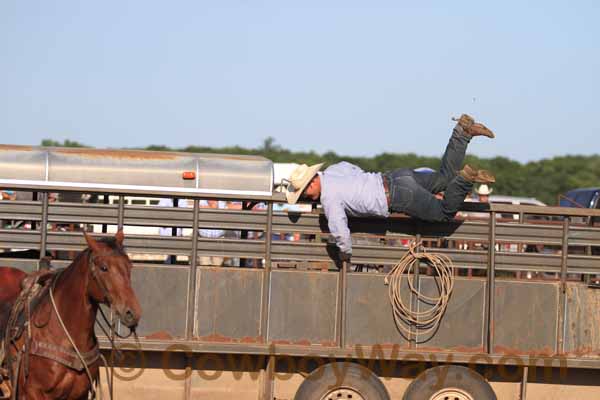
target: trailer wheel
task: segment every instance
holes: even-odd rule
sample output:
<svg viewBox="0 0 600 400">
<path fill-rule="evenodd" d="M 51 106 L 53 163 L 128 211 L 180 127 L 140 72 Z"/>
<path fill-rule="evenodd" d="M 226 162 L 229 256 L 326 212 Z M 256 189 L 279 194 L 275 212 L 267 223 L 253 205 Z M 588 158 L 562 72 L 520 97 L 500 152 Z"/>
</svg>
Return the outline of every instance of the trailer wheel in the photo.
<svg viewBox="0 0 600 400">
<path fill-rule="evenodd" d="M 495 393 L 489 384 L 480 374 L 466 367 L 450 365 L 435 367 L 427 370 L 418 376 L 408 387 L 403 397 L 403 400 L 497 400 Z M 440 378 L 444 381 L 439 382 Z"/>
<path fill-rule="evenodd" d="M 355 400 L 390 400 L 389 395 L 385 387 L 379 378 L 372 372 L 366 368 L 354 363 L 335 362 L 322 366 L 311 373 L 303 382 L 295 395 L 294 400 L 344 400 L 348 399 Z"/>
</svg>

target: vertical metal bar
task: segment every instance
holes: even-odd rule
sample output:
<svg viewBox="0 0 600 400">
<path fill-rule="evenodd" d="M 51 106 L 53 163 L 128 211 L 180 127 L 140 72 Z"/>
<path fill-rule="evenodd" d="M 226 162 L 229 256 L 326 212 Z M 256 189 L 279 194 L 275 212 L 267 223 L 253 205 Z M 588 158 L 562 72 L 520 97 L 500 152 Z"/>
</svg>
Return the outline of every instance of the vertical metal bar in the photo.
<svg viewBox="0 0 600 400">
<path fill-rule="evenodd" d="M 109 204 L 109 194 L 105 193 L 103 196 L 103 204 Z M 102 225 L 102 233 L 107 233 L 107 225 L 108 224 L 104 223 Z"/>
<path fill-rule="evenodd" d="M 191 400 L 192 398 L 192 382 L 193 366 L 193 362 L 192 357 L 188 356 L 186 356 L 186 360 L 184 388 L 184 399 L 187 400 Z"/>
<path fill-rule="evenodd" d="M 528 373 L 528 366 L 524 366 L 526 367 L 523 367 L 523 374 L 521 384 L 520 396 L 520 400 L 526 400 L 527 393 Z"/>
<path fill-rule="evenodd" d="M 523 225 L 525 221 L 525 215 L 523 211 L 522 210 L 519 214 L 519 225 Z M 524 252 L 525 246 L 523 243 L 519 243 L 518 245 L 517 243 L 517 252 L 520 253 Z M 521 279 L 522 277 L 522 271 L 516 271 L 516 279 Z"/>
<path fill-rule="evenodd" d="M 274 376 L 276 359 L 274 355 L 269 355 L 267 362 L 266 368 L 262 369 L 260 374 L 261 382 L 259 390 L 259 400 L 274 400 Z"/>
<path fill-rule="evenodd" d="M 38 200 L 38 192 L 33 192 L 32 195 L 32 200 L 33 202 L 37 202 Z M 36 221 L 30 221 L 31 223 L 31 230 L 35 230 L 37 229 L 37 225 Z"/>
<path fill-rule="evenodd" d="M 251 203 L 246 201 L 242 201 L 242 211 L 248 211 L 252 209 L 251 204 Z M 240 235 L 240 239 L 243 240 L 247 240 L 248 238 L 248 230 L 241 230 Z M 244 267 L 248 266 L 247 263 L 248 262 L 246 258 L 240 258 L 239 263 L 239 267 Z"/>
<path fill-rule="evenodd" d="M 191 340 L 193 336 L 195 313 L 194 314 L 196 295 L 197 265 L 198 236 L 199 218 L 199 200 L 194 198 L 193 205 L 193 216 L 192 247 L 190 259 L 190 266 L 188 286 L 188 300 L 186 314 L 187 319 L 186 330 L 186 339 Z"/>
<path fill-rule="evenodd" d="M 588 274 L 585 274 L 583 278 L 584 283 L 587 285 L 591 284 L 592 279 L 592 275 Z M 586 246 L 586 255 L 588 256 L 592 256 L 593 254 L 591 245 L 587 245 L 589 246 Z M 588 226 L 593 228 L 594 224 L 594 218 L 596 217 L 590 217 L 589 219 Z"/>
<path fill-rule="evenodd" d="M 269 202 L 267 206 L 267 221 L 265 235 L 265 262 L 263 272 L 262 289 L 261 310 L 260 333 L 264 343 L 266 343 L 268 339 L 268 335 L 267 328 L 268 324 L 269 300 L 270 282 L 271 272 L 271 255 L 272 233 L 273 203 Z"/>
<path fill-rule="evenodd" d="M 119 230 L 123 228 L 124 224 L 124 203 L 125 203 L 123 194 L 119 196 L 118 213 L 118 220 L 117 225 L 118 225 L 117 229 Z"/>
<path fill-rule="evenodd" d="M 117 227 L 117 231 L 123 229 L 124 223 L 124 208 L 125 200 L 123 195 L 120 195 L 119 198 L 118 208 Z M 111 362 L 110 367 L 110 376 L 111 382 L 114 382 L 114 364 L 115 363 Z M 114 319 L 115 315 L 111 307 L 110 318 L 111 325 L 114 324 Z M 110 397 L 112 400 L 114 397 L 114 384 L 111 384 L 110 389 L 111 390 Z M 111 341 L 114 342 L 115 336 L 114 332 L 111 329 Z"/>
<path fill-rule="evenodd" d="M 177 256 L 175 255 L 169 255 L 168 258 L 168 264 L 176 264 L 177 262 Z M 171 235 L 172 237 L 176 237 L 178 232 L 178 227 L 171 227 Z M 177 198 L 172 198 L 173 208 L 178 208 L 179 206 L 179 199 Z"/>
<path fill-rule="evenodd" d="M 40 246 L 40 261 L 46 255 L 47 245 L 48 216 L 49 207 L 48 194 L 47 192 L 42 192 L 42 220 L 40 226 L 40 237 L 41 241 Z M 39 270 L 40 266 L 38 262 L 36 269 Z"/>
<path fill-rule="evenodd" d="M 485 321 L 486 327 L 485 332 L 485 336 L 486 353 L 493 353 L 494 319 L 495 277 L 495 259 L 496 251 L 495 247 L 496 243 L 496 212 L 492 211 L 490 214 L 489 227 L 488 259 L 487 280 L 486 313 L 486 317 Z"/>
<path fill-rule="evenodd" d="M 410 334 L 408 338 L 409 342 L 409 347 L 412 349 L 416 348 L 417 339 L 418 333 L 414 326 L 409 326 Z M 413 279 L 413 286 L 419 290 L 420 286 L 420 262 L 414 270 Z M 418 311 L 419 306 L 417 296 L 411 292 L 410 295 L 410 306 L 412 311 L 414 312 Z M 415 243 L 420 243 L 422 236 L 420 232 L 420 224 L 417 220 L 416 225 L 416 230 Z M 422 246 L 420 245 L 417 249 L 417 251 L 420 251 Z"/>
<path fill-rule="evenodd" d="M 568 240 L 570 224 L 570 217 L 565 217 L 563 224 L 562 249 L 561 271 L 560 278 L 559 307 L 558 312 L 557 353 L 563 353 L 564 349 L 564 327 L 565 321 L 566 291 L 567 285 L 566 285 L 568 266 Z"/>
<path fill-rule="evenodd" d="M 345 338 L 344 331 L 345 327 L 346 295 L 347 262 L 343 261 L 342 264 L 341 270 L 339 275 L 338 300 L 337 330 L 336 335 L 336 341 L 337 345 L 341 348 L 345 348 Z"/>
<path fill-rule="evenodd" d="M 265 261 L 263 273 L 261 309 L 261 317 L 260 334 L 265 344 L 268 340 L 269 296 L 270 289 L 271 267 L 272 224 L 273 222 L 273 203 L 268 201 L 267 208 L 267 224 L 265 234 Z M 259 390 L 259 400 L 273 400 L 274 390 L 274 373 L 276 360 L 274 356 L 269 355 L 266 366 L 260 370 L 261 384 Z"/>
</svg>

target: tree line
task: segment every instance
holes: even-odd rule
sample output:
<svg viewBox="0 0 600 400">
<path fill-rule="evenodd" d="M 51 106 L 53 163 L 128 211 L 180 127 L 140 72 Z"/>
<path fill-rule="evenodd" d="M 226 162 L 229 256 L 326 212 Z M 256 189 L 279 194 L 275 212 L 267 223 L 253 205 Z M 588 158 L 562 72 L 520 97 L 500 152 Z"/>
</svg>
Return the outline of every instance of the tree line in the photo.
<svg viewBox="0 0 600 400">
<path fill-rule="evenodd" d="M 496 174 L 496 182 L 493 186 L 495 194 L 514 196 L 534 197 L 549 205 L 557 205 L 559 195 L 576 188 L 600 186 L 600 155 L 585 156 L 569 155 L 523 163 L 504 157 L 482 158 L 468 154 L 465 162 L 480 168 L 488 169 Z M 387 171 L 392 169 L 405 167 L 409 168 L 428 167 L 439 170 L 441 157 L 425 157 L 414 154 L 382 153 L 372 157 L 353 157 L 341 155 L 331 151 L 320 154 L 314 151 L 306 152 L 294 152 L 279 146 L 271 136 L 263 141 L 262 145 L 256 148 L 245 148 L 237 146 L 225 147 L 188 146 L 183 148 L 171 148 L 160 145 L 150 145 L 141 150 L 166 151 L 178 151 L 196 153 L 211 153 L 253 155 L 263 156 L 275 162 L 287 163 L 291 162 L 311 164 L 325 162 L 327 166 L 344 160 L 357 165 L 367 171 Z M 69 140 L 62 142 L 46 139 L 41 142 L 41 146 L 66 147 L 90 147 L 78 142 Z"/>
</svg>

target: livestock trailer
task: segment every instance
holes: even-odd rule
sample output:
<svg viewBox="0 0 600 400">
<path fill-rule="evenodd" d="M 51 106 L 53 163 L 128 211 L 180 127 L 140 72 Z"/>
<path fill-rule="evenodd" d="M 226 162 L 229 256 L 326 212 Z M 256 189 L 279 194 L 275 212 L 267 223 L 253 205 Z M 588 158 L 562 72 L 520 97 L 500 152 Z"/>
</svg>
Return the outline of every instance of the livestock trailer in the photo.
<svg viewBox="0 0 600 400">
<path fill-rule="evenodd" d="M 28 271 L 37 269 L 37 260 L 13 257 L 16 249 L 36 250 L 40 256 L 51 254 L 55 268 L 64 267 L 85 244 L 81 231 L 96 225 L 105 233 L 124 226 L 171 228 L 171 234 L 161 235 L 143 229 L 124 238 L 127 250 L 134 260 L 133 283 L 144 313 L 137 331 L 139 339 L 116 340 L 124 357 L 111 357 L 110 341 L 98 331 L 101 346 L 112 361 L 113 392 L 117 399 L 225 399 L 233 396 L 244 399 L 461 399 L 597 399 L 600 395 L 600 291 L 591 283 L 599 272 L 600 228 L 570 221 L 577 217 L 600 216 L 597 210 L 533 206 L 464 204 L 472 211 L 490 213 L 490 218 L 429 224 L 400 214 L 386 219 L 351 219 L 354 246 L 352 264 L 337 262 L 335 246 L 330 243 L 326 219 L 317 205 L 302 212 L 274 211 L 285 197 L 274 190 L 274 163 L 262 157 L 159 152 L 0 146 L 0 188 L 32 194 L 28 200 L 0 201 L 0 221 L 29 221 L 25 224 L 2 224 L 0 237 L 1 263 Z M 416 242 L 424 252 L 445 255 L 451 260 L 453 288 L 441 319 L 431 331 L 407 324 L 402 330 L 395 321 L 385 277 Z M 416 316 L 430 306 L 419 299 L 408 285 L 434 299 L 439 292 L 439 275 L 425 262 L 404 277 L 400 298 Z M 161 207 L 155 202 L 125 205 L 127 196 L 174 199 L 172 207 Z M 202 198 L 228 201 L 227 209 L 200 208 Z M 118 201 L 86 202 L 81 194 L 117 197 Z M 220 237 L 202 237 L 201 228 L 223 231 Z M 223 260 L 216 265 L 200 263 L 208 255 Z M 55 192 L 76 194 L 53 202 Z M 190 207 L 177 207 L 178 199 L 186 199 Z M 153 255 L 145 259 L 134 255 Z"/>
</svg>

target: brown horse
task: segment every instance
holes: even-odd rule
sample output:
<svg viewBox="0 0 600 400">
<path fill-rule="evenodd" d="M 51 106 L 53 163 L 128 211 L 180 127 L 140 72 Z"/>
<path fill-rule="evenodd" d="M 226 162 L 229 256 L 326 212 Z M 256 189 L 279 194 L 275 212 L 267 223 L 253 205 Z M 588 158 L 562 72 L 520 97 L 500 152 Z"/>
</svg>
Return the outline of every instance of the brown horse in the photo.
<svg viewBox="0 0 600 400">
<path fill-rule="evenodd" d="M 90 377 L 95 381 L 99 374 L 99 351 L 94 326 L 99 305 L 105 304 L 111 307 L 124 325 L 134 330 L 141 316 L 141 308 L 131 285 L 131 263 L 123 248 L 123 233 L 121 229 L 114 238 L 104 238 L 97 241 L 84 233 L 88 248 L 79 254 L 70 266 L 55 274 L 41 300 L 30 313 L 31 336 L 25 330 L 9 347 L 10 368 L 16 384 L 17 399 L 37 400 L 48 399 L 74 400 L 87 398 L 93 386 Z M 15 292 L 15 288 L 6 288 L 2 281 L 0 289 L 2 293 Z M 3 333 L 5 328 L 0 326 Z"/>
</svg>

